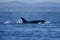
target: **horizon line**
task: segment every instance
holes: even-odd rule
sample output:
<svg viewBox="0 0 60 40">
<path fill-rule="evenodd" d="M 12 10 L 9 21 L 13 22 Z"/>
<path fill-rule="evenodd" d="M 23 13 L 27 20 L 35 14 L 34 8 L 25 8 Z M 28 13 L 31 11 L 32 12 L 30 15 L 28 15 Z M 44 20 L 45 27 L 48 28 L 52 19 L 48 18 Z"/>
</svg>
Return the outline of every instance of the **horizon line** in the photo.
<svg viewBox="0 0 60 40">
<path fill-rule="evenodd" d="M 17 2 L 28 3 L 42 3 L 40 2 L 28 2 L 16 1 L 8 1 L 9 2 Z M 51 3 L 60 3 L 58 2 L 51 2 L 50 0 Z M 1 2 L 0 1 L 0 3 L 1 3 Z M 3 3 L 3 2 L 2 1 L 2 3 Z M 7 1 L 6 1 L 6 2 L 7 2 Z M 49 1 L 48 1 L 48 2 L 49 2 Z"/>
</svg>

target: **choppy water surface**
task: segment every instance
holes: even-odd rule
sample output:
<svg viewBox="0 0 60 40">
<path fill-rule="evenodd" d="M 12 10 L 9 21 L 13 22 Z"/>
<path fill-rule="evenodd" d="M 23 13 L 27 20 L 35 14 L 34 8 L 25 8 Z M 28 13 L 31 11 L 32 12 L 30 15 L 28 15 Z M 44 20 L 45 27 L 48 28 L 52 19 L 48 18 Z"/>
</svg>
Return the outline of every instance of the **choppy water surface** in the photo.
<svg viewBox="0 0 60 40">
<path fill-rule="evenodd" d="M 26 11 L 26 12 L 15 12 L 15 11 L 12 12 L 11 11 L 0 11 L 0 22 L 2 22 L 0 23 L 0 40 L 60 40 L 60 12 L 56 12 L 55 10 L 54 12 L 48 11 L 48 12 L 41 12 L 39 11 L 39 12 L 31 12 L 30 10 L 29 12 Z M 1 24 L 2 23 L 6 22 L 6 21 L 9 21 L 11 22 L 14 23 L 14 22 L 17 22 L 17 21 L 19 22 L 21 22 L 20 17 L 22 16 L 22 17 L 24 17 L 26 20 L 36 20 L 37 19 L 38 20 L 39 19 L 39 20 L 42 19 L 50 22 L 50 23 L 46 23 L 46 24 L 23 24 L 23 23 L 20 23 L 20 24 Z M 19 19 L 20 21 L 18 21 Z M 2 16 L 1 15 L 2 15 Z"/>
</svg>

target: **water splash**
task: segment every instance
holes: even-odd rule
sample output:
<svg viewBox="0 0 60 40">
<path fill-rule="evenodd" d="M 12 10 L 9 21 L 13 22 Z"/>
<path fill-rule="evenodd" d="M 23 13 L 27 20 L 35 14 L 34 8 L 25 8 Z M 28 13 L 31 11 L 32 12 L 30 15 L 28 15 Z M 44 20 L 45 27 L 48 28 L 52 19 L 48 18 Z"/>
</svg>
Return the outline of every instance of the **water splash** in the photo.
<svg viewBox="0 0 60 40">
<path fill-rule="evenodd" d="M 12 22 L 9 21 L 5 21 L 4 24 L 8 24 Z"/>
<path fill-rule="evenodd" d="M 20 19 L 15 22 L 17 23 L 22 23 L 22 20 Z"/>
</svg>

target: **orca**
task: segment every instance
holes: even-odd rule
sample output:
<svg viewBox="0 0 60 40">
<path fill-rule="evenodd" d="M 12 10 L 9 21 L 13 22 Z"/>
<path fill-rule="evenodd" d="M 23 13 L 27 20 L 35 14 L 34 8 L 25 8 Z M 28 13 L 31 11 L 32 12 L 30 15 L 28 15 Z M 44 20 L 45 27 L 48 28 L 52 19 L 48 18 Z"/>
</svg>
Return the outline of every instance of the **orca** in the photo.
<svg viewBox="0 0 60 40">
<path fill-rule="evenodd" d="M 28 21 L 22 17 L 21 16 L 22 22 L 22 23 L 26 23 L 35 24 L 43 24 L 48 21 L 42 20 L 36 20 Z"/>
</svg>

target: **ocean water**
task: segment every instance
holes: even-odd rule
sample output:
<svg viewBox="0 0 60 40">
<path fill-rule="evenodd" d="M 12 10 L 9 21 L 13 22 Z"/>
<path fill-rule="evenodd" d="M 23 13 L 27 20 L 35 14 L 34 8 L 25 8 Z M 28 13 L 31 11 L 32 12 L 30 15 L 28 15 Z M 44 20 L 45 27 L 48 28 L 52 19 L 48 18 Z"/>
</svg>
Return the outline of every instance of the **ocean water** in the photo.
<svg viewBox="0 0 60 40">
<path fill-rule="evenodd" d="M 4 10 L 0 11 L 0 40 L 60 40 L 60 11 L 58 10 L 59 11 L 54 10 L 56 11 L 51 10 L 53 11 L 49 10 L 43 10 L 45 11 L 37 10 L 28 10 L 26 9 L 25 11 L 25 9 L 21 11 L 22 10 L 18 11 L 19 10 L 15 11 L 17 10 L 13 11 L 15 10 L 10 10 L 8 11 L 7 9 L 7 11 L 3 9 Z M 21 17 L 24 17 L 27 21 L 34 20 L 42 20 L 42 19 L 47 21 L 50 23 L 40 24 L 25 24 L 20 22 L 22 22 Z M 7 22 L 9 23 L 10 22 L 13 24 L 3 24 Z M 19 23 L 16 23 L 17 22 Z"/>
</svg>

